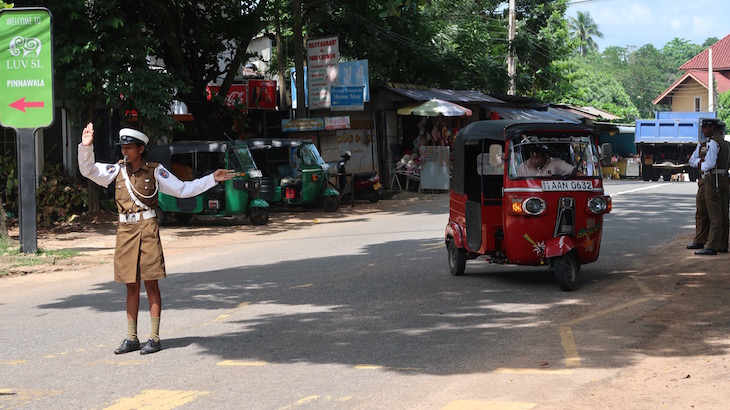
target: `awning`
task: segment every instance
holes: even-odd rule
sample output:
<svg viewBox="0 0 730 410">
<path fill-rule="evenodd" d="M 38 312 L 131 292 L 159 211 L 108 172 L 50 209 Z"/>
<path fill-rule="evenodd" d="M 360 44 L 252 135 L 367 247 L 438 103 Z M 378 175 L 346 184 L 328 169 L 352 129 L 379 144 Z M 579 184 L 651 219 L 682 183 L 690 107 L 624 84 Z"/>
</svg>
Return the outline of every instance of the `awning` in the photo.
<svg viewBox="0 0 730 410">
<path fill-rule="evenodd" d="M 432 89 L 425 90 L 421 89 L 399 88 L 384 86 L 383 88 L 417 101 L 427 101 L 435 98 L 445 101 L 467 103 L 503 103 L 503 101 L 477 91 L 469 90 Z"/>
<path fill-rule="evenodd" d="M 530 120 L 564 121 L 571 122 L 580 122 L 573 118 L 559 115 L 549 111 L 541 111 L 530 108 L 502 107 L 491 105 L 482 105 L 484 108 L 497 113 L 503 119 Z"/>
</svg>

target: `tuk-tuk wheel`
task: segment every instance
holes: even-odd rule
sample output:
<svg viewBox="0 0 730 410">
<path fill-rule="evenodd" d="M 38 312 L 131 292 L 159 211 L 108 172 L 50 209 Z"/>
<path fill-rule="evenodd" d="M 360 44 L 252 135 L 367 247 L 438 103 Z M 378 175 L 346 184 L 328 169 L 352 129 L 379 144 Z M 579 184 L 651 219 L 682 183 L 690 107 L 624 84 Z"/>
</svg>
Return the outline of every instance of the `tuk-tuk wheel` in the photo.
<svg viewBox="0 0 730 410">
<path fill-rule="evenodd" d="M 556 281 L 562 291 L 572 291 L 577 289 L 577 278 L 580 268 L 580 264 L 574 251 L 570 253 L 554 258 L 553 263 L 553 268 Z"/>
<path fill-rule="evenodd" d="M 455 276 L 461 276 L 465 273 L 466 256 L 466 252 L 464 249 L 456 247 L 453 239 L 449 239 L 447 247 L 449 267 L 451 274 Z"/>
<path fill-rule="evenodd" d="M 337 196 L 329 195 L 328 196 L 324 196 L 321 200 L 321 207 L 324 211 L 329 212 L 333 212 L 337 210 L 339 206 L 339 199 Z"/>
<path fill-rule="evenodd" d="M 251 224 L 259 226 L 266 224 L 269 218 L 269 213 L 267 208 L 261 207 L 252 207 L 249 212 L 249 220 Z"/>
<path fill-rule="evenodd" d="M 162 211 L 160 207 L 155 208 L 156 213 L 156 217 L 158 221 L 158 225 L 162 226 L 166 224 L 167 220 L 167 215 Z"/>
<path fill-rule="evenodd" d="M 182 224 L 186 224 L 187 223 L 191 220 L 193 215 L 191 214 L 182 213 L 178 213 L 176 214 L 175 215 L 175 220 L 180 223 Z"/>
</svg>

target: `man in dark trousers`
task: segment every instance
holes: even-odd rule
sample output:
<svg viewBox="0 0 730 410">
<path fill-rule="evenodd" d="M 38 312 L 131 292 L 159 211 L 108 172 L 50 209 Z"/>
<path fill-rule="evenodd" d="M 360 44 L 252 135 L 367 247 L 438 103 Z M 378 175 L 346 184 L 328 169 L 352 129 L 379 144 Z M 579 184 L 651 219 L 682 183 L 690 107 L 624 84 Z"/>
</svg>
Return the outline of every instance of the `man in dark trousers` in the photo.
<svg viewBox="0 0 730 410">
<path fill-rule="evenodd" d="M 716 119 L 701 119 L 702 134 L 709 139 L 706 143 L 700 143 L 690 158 L 690 165 L 700 169 L 702 177 L 699 181 L 698 191 L 696 199 L 696 235 L 693 242 L 686 247 L 690 249 L 700 249 L 694 253 L 700 255 L 715 255 L 719 252 L 728 253 L 728 235 L 730 228 L 730 221 L 728 214 L 730 187 L 730 181 L 728 177 L 728 166 L 730 159 L 730 146 L 724 139 L 725 123 Z"/>
</svg>

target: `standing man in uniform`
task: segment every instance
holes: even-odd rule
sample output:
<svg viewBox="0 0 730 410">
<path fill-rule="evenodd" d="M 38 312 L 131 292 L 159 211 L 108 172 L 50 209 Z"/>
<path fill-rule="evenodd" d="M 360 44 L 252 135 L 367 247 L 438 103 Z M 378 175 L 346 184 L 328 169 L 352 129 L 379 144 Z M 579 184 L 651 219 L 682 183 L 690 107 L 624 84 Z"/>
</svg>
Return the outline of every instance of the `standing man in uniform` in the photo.
<svg viewBox="0 0 730 410">
<path fill-rule="evenodd" d="M 78 147 L 79 168 L 83 176 L 106 188 L 110 183 L 115 183 L 115 198 L 119 214 L 114 261 L 114 281 L 126 284 L 127 337 L 113 353 L 120 354 L 140 350 L 141 355 L 161 351 L 159 328 L 162 303 L 158 280 L 166 276 L 156 210 L 158 203 L 158 192 L 182 198 L 195 196 L 213 187 L 219 182 L 231 179 L 236 172 L 220 169 L 204 177 L 191 181 L 182 182 L 160 164 L 145 161 L 143 157 L 149 138 L 142 132 L 125 127 L 119 131 L 119 143 L 124 159 L 112 164 L 95 162 L 93 147 L 94 129 L 90 122 L 83 131 L 82 140 Z M 141 347 L 137 334 L 137 321 L 140 302 L 140 282 L 144 282 L 150 307 L 151 329 L 149 340 Z"/>
<path fill-rule="evenodd" d="M 724 123 L 716 119 L 701 119 L 702 134 L 709 140 L 698 145 L 690 159 L 690 165 L 700 169 L 702 177 L 699 181 L 698 192 L 696 198 L 696 234 L 693 242 L 686 247 L 690 249 L 700 249 L 694 253 L 700 255 L 715 255 L 719 252 L 728 253 L 728 232 L 730 228 L 730 221 L 728 214 L 730 183 L 728 179 L 728 166 L 730 159 L 730 147 L 724 139 Z M 703 147 L 706 143 L 706 152 L 703 156 Z"/>
</svg>

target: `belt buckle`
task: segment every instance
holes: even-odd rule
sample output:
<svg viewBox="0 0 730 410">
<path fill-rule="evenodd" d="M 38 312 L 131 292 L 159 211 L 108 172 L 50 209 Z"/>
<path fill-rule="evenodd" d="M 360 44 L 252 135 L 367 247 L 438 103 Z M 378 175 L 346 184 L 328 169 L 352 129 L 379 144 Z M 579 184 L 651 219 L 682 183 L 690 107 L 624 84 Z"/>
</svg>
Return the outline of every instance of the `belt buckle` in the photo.
<svg viewBox="0 0 730 410">
<path fill-rule="evenodd" d="M 136 223 L 137 221 L 137 214 L 128 214 L 127 217 L 127 223 Z"/>
</svg>

